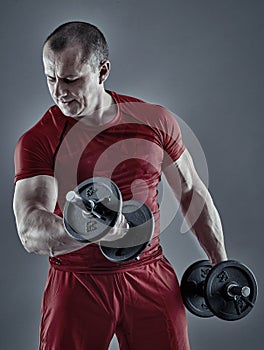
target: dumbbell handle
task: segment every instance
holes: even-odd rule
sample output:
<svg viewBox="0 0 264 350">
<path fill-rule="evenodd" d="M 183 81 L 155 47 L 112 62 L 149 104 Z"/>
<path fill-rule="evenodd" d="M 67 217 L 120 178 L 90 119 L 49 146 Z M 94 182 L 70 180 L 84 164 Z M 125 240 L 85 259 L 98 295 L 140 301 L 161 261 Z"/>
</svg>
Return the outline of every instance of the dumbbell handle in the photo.
<svg viewBox="0 0 264 350">
<path fill-rule="evenodd" d="M 87 200 L 87 199 L 82 197 L 74 191 L 72 190 L 66 194 L 66 199 L 67 201 L 72 203 L 72 202 L 76 205 L 77 205 L 82 209 L 84 214 L 88 212 L 89 214 L 93 215 L 98 218 L 101 219 L 105 220 L 105 218 L 96 211 L 94 209 L 96 204 L 103 201 L 107 199 L 109 200 L 109 197 L 105 197 L 97 201 L 89 200 L 91 199 Z M 130 227 L 128 221 L 126 224 L 127 227 L 125 228 L 129 229 Z M 89 208 L 85 208 L 85 210 L 84 211 L 83 205 L 84 205 Z"/>
<path fill-rule="evenodd" d="M 71 203 L 74 202 L 74 204 L 78 205 L 82 210 L 84 205 L 89 208 L 85 209 L 87 210 L 83 210 L 83 212 L 87 212 L 88 210 L 88 213 L 93 215 L 97 217 L 98 218 L 102 218 L 101 215 L 94 210 L 95 204 L 95 202 L 91 200 L 88 200 L 82 197 L 72 190 L 73 191 L 69 191 L 66 195 L 66 200 Z"/>
<path fill-rule="evenodd" d="M 231 297 L 242 296 L 246 298 L 249 297 L 249 296 L 251 292 L 250 288 L 247 286 L 238 286 L 240 285 L 233 283 L 231 283 L 226 286 L 225 291 L 229 297 Z M 189 288 L 191 288 L 196 291 L 197 294 L 201 296 L 204 296 L 205 281 L 203 281 L 197 284 L 192 281 L 190 281 L 189 284 Z"/>
<path fill-rule="evenodd" d="M 250 288 L 247 286 L 240 286 L 234 283 L 230 283 L 227 287 L 226 289 L 227 295 L 231 297 L 242 296 L 246 298 L 249 297 L 249 296 L 251 292 Z"/>
</svg>

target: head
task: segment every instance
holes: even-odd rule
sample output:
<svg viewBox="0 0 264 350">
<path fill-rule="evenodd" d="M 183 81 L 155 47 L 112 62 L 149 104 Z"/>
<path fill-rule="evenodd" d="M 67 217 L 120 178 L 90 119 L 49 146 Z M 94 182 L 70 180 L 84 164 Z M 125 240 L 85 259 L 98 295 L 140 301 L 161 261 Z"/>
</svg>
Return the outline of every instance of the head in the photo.
<svg viewBox="0 0 264 350">
<path fill-rule="evenodd" d="M 45 73 L 50 93 L 53 99 L 65 115 L 75 117 L 81 117 L 92 113 L 98 104 L 98 100 L 104 91 L 104 83 L 108 76 L 110 71 L 110 63 L 108 59 L 109 52 L 107 43 L 104 36 L 98 28 L 88 23 L 82 22 L 69 22 L 60 26 L 51 33 L 46 40 L 43 47 L 43 60 Z"/>
</svg>

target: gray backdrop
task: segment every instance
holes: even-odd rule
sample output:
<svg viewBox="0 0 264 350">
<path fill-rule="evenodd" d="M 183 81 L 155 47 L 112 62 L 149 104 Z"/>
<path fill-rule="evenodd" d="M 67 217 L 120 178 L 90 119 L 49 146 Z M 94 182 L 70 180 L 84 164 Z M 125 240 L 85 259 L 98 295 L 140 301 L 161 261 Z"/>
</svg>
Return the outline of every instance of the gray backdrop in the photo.
<svg viewBox="0 0 264 350">
<path fill-rule="evenodd" d="M 216 319 L 200 319 L 188 313 L 190 339 L 193 350 L 218 349 L 262 349 L 263 287 L 263 232 L 262 228 L 263 208 L 263 100 L 263 64 L 264 60 L 263 39 L 264 2 L 260 0 L 188 0 L 184 1 L 170 0 L 155 2 L 150 0 L 132 1 L 110 0 L 47 0 L 40 2 L 33 0 L 10 0 L 0 4 L 1 52 L 1 197 L 1 277 L 0 348 L 6 350 L 17 349 L 36 350 L 38 342 L 39 312 L 41 299 L 48 267 L 47 258 L 28 254 L 22 247 L 17 237 L 12 210 L 13 180 L 13 153 L 16 142 L 20 135 L 41 117 L 51 103 L 42 71 L 41 48 L 43 40 L 57 25 L 69 20 L 87 20 L 99 26 L 106 35 L 111 49 L 112 72 L 107 84 L 107 88 L 166 106 L 184 120 L 194 132 L 203 148 L 209 169 L 209 187 L 221 214 L 225 231 L 227 249 L 230 257 L 245 262 L 255 272 L 259 285 L 259 296 L 257 305 L 249 316 L 240 321 L 230 323 Z M 190 263 L 205 256 L 190 233 L 179 234 L 180 219 L 176 217 L 162 236 L 163 246 L 179 277 Z M 118 349 L 115 339 L 110 350 Z"/>
</svg>

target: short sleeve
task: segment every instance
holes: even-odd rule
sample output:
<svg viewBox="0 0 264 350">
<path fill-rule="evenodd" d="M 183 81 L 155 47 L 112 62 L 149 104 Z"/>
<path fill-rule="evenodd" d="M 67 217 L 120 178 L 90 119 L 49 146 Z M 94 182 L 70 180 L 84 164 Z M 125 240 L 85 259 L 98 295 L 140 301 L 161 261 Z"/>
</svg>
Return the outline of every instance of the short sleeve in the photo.
<svg viewBox="0 0 264 350">
<path fill-rule="evenodd" d="M 15 174 L 14 182 L 16 183 L 18 180 L 38 175 L 47 175 L 54 176 L 53 163 L 53 158 L 50 153 L 49 149 L 45 143 L 45 135 L 39 136 L 33 134 L 30 130 L 23 135 L 16 144 L 14 156 Z"/>
<path fill-rule="evenodd" d="M 161 127 L 162 141 L 164 153 L 163 164 L 163 168 L 165 168 L 173 162 L 177 160 L 185 150 L 185 146 L 183 142 L 182 137 L 181 131 L 175 115 L 170 112 L 164 108 L 162 108 L 162 113 L 160 119 L 161 123 Z"/>
</svg>

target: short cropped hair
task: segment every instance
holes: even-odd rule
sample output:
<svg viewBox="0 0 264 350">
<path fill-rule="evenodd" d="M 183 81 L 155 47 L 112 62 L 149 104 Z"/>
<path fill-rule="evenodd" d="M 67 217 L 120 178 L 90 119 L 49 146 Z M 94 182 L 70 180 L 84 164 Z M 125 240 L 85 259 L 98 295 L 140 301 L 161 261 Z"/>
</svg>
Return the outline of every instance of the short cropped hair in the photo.
<svg viewBox="0 0 264 350">
<path fill-rule="evenodd" d="M 81 46 L 83 53 L 83 62 L 88 62 L 89 60 L 94 69 L 98 68 L 103 60 L 108 60 L 109 54 L 109 50 L 107 42 L 102 32 L 95 26 L 89 23 L 85 22 L 74 21 L 65 23 L 56 28 L 47 38 L 44 43 L 44 46 L 47 42 L 52 51 L 59 52 L 72 45 L 77 44 Z"/>
</svg>

